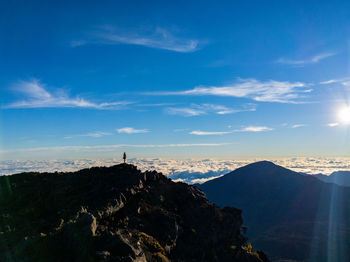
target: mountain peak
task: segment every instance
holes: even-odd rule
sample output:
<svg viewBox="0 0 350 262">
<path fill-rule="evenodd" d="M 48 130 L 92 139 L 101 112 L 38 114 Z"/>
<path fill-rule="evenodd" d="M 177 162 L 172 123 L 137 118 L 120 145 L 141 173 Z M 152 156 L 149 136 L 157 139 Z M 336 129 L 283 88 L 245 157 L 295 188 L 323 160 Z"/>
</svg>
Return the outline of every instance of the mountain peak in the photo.
<svg viewBox="0 0 350 262">
<path fill-rule="evenodd" d="M 260 161 L 258 161 L 247 165 L 246 167 L 260 167 L 264 168 L 269 167 L 275 167 L 279 166 L 270 161 L 264 160 Z"/>
<path fill-rule="evenodd" d="M 255 175 L 259 174 L 264 175 L 264 176 L 272 173 L 277 174 L 285 174 L 296 173 L 292 171 L 281 166 L 277 165 L 270 161 L 265 160 L 261 161 L 255 162 L 239 168 L 235 170 L 228 174 L 228 175 L 242 172 L 249 174 Z"/>
<path fill-rule="evenodd" d="M 331 232 L 336 236 L 336 243 L 349 243 L 350 235 L 347 229 L 349 225 L 346 221 L 350 214 L 350 192 L 349 188 L 324 183 L 311 175 L 304 175 L 275 164 L 269 161 L 260 161 L 237 169 L 226 175 L 199 185 L 209 199 L 220 206 L 234 206 L 243 210 L 244 221 L 248 228 L 248 233 L 254 245 L 268 252 L 274 261 L 334 261 L 349 261 L 350 249 L 339 250 L 335 257 L 330 257 L 323 245 L 315 249 L 315 232 L 313 228 L 317 228 L 318 243 L 328 243 L 327 233 L 330 225 L 343 225 Z M 336 179 L 329 182 L 345 184 L 345 180 Z M 338 215 L 329 216 L 336 211 L 333 210 L 341 210 Z M 345 175 L 338 175 L 343 178 L 350 177 Z"/>
</svg>

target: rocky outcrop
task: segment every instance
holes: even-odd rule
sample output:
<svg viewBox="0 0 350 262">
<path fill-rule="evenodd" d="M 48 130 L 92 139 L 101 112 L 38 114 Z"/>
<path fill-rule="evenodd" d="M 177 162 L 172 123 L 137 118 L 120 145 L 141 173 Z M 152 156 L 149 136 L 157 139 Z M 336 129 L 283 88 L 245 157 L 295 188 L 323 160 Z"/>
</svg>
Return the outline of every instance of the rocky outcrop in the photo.
<svg viewBox="0 0 350 262">
<path fill-rule="evenodd" d="M 72 173 L 26 173 L 0 178 L 0 261 L 169 261 L 268 261 L 262 252 L 254 252 L 242 233 L 242 222 L 241 211 L 235 208 L 220 208 L 210 203 L 198 188 L 182 183 L 174 183 L 158 172 L 141 172 L 131 165 L 123 164 L 107 168 L 91 168 Z"/>
</svg>

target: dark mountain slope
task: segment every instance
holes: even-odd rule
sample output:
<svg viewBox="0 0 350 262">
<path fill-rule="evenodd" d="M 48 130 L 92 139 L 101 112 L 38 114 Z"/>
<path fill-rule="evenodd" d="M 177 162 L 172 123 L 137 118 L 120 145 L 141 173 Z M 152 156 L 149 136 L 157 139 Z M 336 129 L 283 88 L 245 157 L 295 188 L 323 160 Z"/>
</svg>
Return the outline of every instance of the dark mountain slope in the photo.
<svg viewBox="0 0 350 262">
<path fill-rule="evenodd" d="M 208 202 L 203 193 L 195 187 L 180 183 L 175 183 L 156 172 L 140 172 L 135 166 L 123 164 L 107 168 L 96 168 L 86 169 L 73 173 L 26 173 L 0 178 L 0 261 L 156 261 L 248 261 L 257 262 L 266 260 L 263 253 L 252 251 L 250 246 L 246 244 L 246 239 L 241 233 L 242 219 L 240 210 L 233 208 L 220 208 Z"/>
<path fill-rule="evenodd" d="M 307 260 L 314 261 L 349 261 L 350 247 L 344 247 L 350 240 L 350 190 L 347 188 L 325 183 L 312 176 L 305 176 L 269 162 L 261 161 L 238 169 L 222 177 L 205 183 L 199 186 L 205 193 L 208 199 L 221 206 L 234 206 L 243 210 L 245 225 L 249 228 L 248 235 L 255 246 L 262 248 L 272 257 L 277 258 L 293 259 L 301 261 Z M 328 234 L 332 234 L 332 238 L 328 238 Z"/>
<path fill-rule="evenodd" d="M 350 171 L 338 171 L 334 172 L 330 175 L 329 176 L 320 174 L 314 176 L 316 177 L 323 181 L 328 183 L 332 183 L 343 186 L 350 186 Z"/>
</svg>

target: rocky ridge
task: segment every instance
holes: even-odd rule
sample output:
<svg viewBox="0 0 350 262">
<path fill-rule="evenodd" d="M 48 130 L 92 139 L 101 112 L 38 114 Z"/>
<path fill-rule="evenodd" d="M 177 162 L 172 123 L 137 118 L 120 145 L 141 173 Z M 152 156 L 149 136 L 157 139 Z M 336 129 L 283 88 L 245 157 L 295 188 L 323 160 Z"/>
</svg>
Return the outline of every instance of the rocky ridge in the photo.
<svg viewBox="0 0 350 262">
<path fill-rule="evenodd" d="M 111 167 L 96 167 L 72 173 L 24 173 L 0 178 L 0 261 L 175 261 L 245 261 L 250 262 L 268 261 L 263 252 L 254 252 L 242 232 L 242 220 L 241 211 L 231 207 L 221 208 L 210 203 L 202 192 L 196 187 L 181 183 L 175 183 L 161 174 L 154 171 L 140 172 L 134 165 L 123 164 Z"/>
</svg>

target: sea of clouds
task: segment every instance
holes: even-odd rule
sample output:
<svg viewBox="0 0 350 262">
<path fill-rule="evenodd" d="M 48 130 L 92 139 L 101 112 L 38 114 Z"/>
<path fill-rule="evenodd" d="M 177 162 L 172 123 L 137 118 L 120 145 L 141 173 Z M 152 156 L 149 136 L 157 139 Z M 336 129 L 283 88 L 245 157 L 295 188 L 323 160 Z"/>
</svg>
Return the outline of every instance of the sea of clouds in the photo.
<svg viewBox="0 0 350 262">
<path fill-rule="evenodd" d="M 228 160 L 206 159 L 170 160 L 157 158 L 147 159 L 142 159 L 134 158 L 128 160 L 128 163 L 136 165 L 141 171 L 150 170 L 155 170 L 162 173 L 175 181 L 180 181 L 192 184 L 195 183 L 202 183 L 228 173 L 240 167 L 264 159 Z M 30 160 L 26 161 L 22 160 L 10 160 L 0 161 L 0 175 L 9 175 L 17 173 L 34 171 L 43 172 L 68 171 L 74 171 L 85 168 L 89 168 L 95 166 L 111 166 L 121 163 L 120 159 L 80 159 L 78 160 Z M 328 175 L 335 171 L 344 170 L 350 170 L 350 158 L 342 158 L 320 157 L 318 158 L 302 157 L 296 158 L 266 159 L 277 164 L 295 171 L 310 174 L 318 174 L 320 173 Z"/>
</svg>

